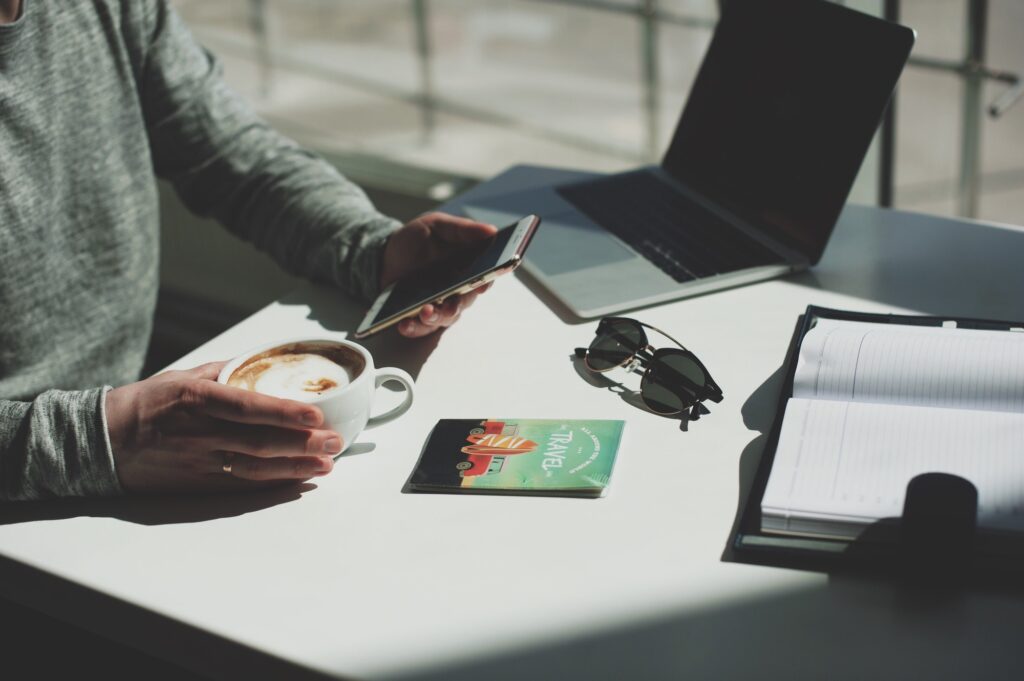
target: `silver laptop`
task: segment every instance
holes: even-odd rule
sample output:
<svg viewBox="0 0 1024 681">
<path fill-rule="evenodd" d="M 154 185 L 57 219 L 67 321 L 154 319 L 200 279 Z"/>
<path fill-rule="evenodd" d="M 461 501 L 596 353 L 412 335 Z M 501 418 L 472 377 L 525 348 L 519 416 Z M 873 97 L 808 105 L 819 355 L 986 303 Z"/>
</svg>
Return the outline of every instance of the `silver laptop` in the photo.
<svg viewBox="0 0 1024 681">
<path fill-rule="evenodd" d="M 477 219 L 504 225 L 529 212 L 544 219 L 523 266 L 576 316 L 592 317 L 771 278 L 818 263 L 914 42 L 914 31 L 823 0 L 731 0 L 725 7 L 669 147 L 660 165 L 564 185 L 548 186 L 466 202 L 463 210 Z"/>
</svg>

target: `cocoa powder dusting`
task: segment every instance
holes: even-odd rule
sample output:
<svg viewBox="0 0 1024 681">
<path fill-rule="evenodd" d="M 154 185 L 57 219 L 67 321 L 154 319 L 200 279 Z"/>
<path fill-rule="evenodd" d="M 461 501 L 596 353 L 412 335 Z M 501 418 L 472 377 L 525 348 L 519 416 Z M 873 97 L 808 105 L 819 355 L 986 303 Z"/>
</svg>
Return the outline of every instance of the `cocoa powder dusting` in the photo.
<svg viewBox="0 0 1024 681">
<path fill-rule="evenodd" d="M 303 390 L 310 392 L 315 392 L 320 393 L 338 386 L 338 385 L 334 380 L 327 378 L 320 378 L 315 380 L 307 380 L 304 385 Z"/>
</svg>

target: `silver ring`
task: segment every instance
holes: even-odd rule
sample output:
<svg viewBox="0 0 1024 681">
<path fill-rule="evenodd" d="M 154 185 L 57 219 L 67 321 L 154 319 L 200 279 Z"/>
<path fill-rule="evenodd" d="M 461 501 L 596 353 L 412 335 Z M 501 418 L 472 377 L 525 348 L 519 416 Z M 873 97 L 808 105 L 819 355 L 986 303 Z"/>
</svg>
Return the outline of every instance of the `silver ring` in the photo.
<svg viewBox="0 0 1024 681">
<path fill-rule="evenodd" d="M 222 469 L 224 473 L 228 474 L 232 474 L 232 459 L 233 455 L 230 453 L 225 453 L 223 457 L 223 462 Z"/>
</svg>

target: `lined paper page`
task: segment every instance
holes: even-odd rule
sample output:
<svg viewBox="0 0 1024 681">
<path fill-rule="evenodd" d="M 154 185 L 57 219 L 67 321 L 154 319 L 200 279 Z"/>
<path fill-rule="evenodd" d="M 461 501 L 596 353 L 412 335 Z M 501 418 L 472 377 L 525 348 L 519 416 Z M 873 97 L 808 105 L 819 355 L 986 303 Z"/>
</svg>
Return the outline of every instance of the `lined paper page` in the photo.
<svg viewBox="0 0 1024 681">
<path fill-rule="evenodd" d="M 879 324 L 821 319 L 803 338 L 794 381 L 793 397 L 1004 411 L 1024 413 L 1024 333 L 1016 332 Z"/>
<path fill-rule="evenodd" d="M 972 482 L 979 491 L 979 525 L 986 528 L 1024 530 L 1024 414 L 968 411 L 954 408 L 932 408 L 793 398 L 788 403 L 771 474 L 762 501 L 762 515 L 791 522 L 793 531 L 799 531 L 801 519 L 824 519 L 865 525 L 882 518 L 901 516 L 907 483 L 916 475 L 930 471 L 956 474 Z"/>
</svg>

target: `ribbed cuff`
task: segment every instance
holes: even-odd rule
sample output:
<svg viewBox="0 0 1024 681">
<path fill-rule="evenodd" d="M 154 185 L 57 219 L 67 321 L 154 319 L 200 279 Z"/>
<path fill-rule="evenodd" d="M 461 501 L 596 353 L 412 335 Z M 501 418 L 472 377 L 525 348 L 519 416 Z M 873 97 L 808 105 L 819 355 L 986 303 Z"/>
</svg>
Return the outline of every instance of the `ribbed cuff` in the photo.
<svg viewBox="0 0 1024 681">
<path fill-rule="evenodd" d="M 401 227 L 401 223 L 394 219 L 383 217 L 369 226 L 360 246 L 352 258 L 351 266 L 355 279 L 353 283 L 353 294 L 365 302 L 372 302 L 379 294 L 381 289 L 380 282 L 383 265 L 383 258 L 388 239 L 394 231 Z"/>
<path fill-rule="evenodd" d="M 38 396 L 33 406 L 32 426 L 33 440 L 29 445 L 29 475 L 35 489 L 53 496 L 111 496 L 123 493 L 116 471 L 106 427 L 105 397 L 109 387 L 79 391 L 47 391 Z"/>
<path fill-rule="evenodd" d="M 103 470 L 109 471 L 109 478 L 104 485 L 109 491 L 100 493 L 110 496 L 124 494 L 124 490 L 120 483 L 116 470 L 116 465 L 110 439 L 106 410 L 106 395 L 113 387 L 108 385 L 102 388 L 99 397 L 100 424 L 102 433 L 102 453 L 97 452 L 97 457 L 104 462 Z"/>
</svg>

